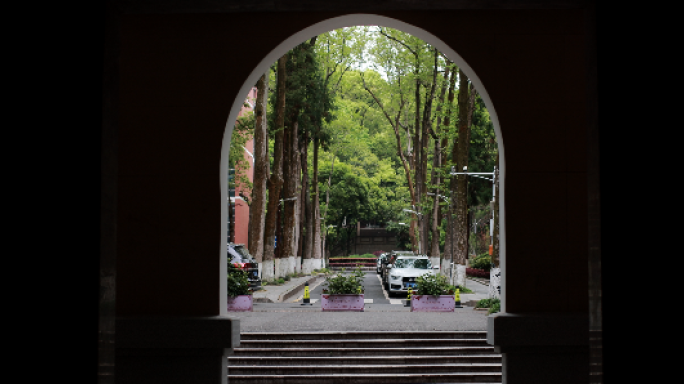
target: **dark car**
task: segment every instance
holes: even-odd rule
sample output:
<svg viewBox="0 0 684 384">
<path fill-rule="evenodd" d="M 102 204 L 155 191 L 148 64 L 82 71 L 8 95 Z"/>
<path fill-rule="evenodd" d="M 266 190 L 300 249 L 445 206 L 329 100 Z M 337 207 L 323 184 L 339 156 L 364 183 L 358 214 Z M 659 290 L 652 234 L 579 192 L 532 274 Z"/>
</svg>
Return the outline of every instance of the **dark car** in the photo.
<svg viewBox="0 0 684 384">
<path fill-rule="evenodd" d="M 247 251 L 243 244 L 238 244 L 228 243 L 227 251 L 228 249 L 228 268 L 238 268 L 248 272 L 248 280 L 253 291 L 261 289 L 261 280 L 258 274 L 258 264 L 254 258 Z"/>
<path fill-rule="evenodd" d="M 381 274 L 382 270 L 382 263 L 385 258 L 386 260 L 387 254 L 385 253 L 383 253 L 378 256 L 377 261 L 376 270 L 377 274 Z"/>
</svg>

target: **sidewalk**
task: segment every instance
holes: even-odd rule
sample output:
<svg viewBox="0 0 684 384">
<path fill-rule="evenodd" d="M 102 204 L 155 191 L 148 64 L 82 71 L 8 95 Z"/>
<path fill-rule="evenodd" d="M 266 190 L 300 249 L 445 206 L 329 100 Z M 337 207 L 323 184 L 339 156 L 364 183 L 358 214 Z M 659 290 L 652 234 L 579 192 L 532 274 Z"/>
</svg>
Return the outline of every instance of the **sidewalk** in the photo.
<svg viewBox="0 0 684 384">
<path fill-rule="evenodd" d="M 317 279 L 323 279 L 325 274 L 319 273 L 321 274 L 309 276 L 292 278 L 284 284 L 279 286 L 277 285 L 264 285 L 260 290 L 253 292 L 253 301 L 256 303 L 281 303 L 292 297 L 302 290 L 307 282 L 312 286 Z"/>
<path fill-rule="evenodd" d="M 488 298 L 488 281 L 486 280 L 467 277 L 467 280 L 465 286 L 474 292 L 473 294 L 460 294 L 461 301 L 462 305 L 470 306 L 474 307 L 479 300 L 483 299 Z"/>
</svg>

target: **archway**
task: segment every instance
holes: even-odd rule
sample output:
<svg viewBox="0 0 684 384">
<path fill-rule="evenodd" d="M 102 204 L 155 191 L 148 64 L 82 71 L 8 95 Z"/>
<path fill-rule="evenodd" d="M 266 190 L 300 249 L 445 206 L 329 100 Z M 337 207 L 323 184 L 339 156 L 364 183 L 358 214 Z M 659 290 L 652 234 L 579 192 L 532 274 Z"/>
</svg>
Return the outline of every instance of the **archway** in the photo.
<svg viewBox="0 0 684 384">
<path fill-rule="evenodd" d="M 244 82 L 234 100 L 226 125 L 222 146 L 220 172 L 221 200 L 221 233 L 225 235 L 227 231 L 228 163 L 233 128 L 239 112 L 244 102 L 244 95 L 248 93 L 261 75 L 280 57 L 298 44 L 310 37 L 343 27 L 367 25 L 380 25 L 400 30 L 413 35 L 431 44 L 442 52 L 466 73 L 480 94 L 489 112 L 497 138 L 500 168 L 499 173 L 499 220 L 501 283 L 501 311 L 505 312 L 506 293 L 505 284 L 506 227 L 505 222 L 505 176 L 506 170 L 503 140 L 496 111 L 487 90 L 475 72 L 460 55 L 440 39 L 432 34 L 420 28 L 396 19 L 374 14 L 352 14 L 325 20 L 310 26 L 289 37 L 282 42 L 260 61 Z M 221 314 L 228 314 L 224 304 L 227 299 L 226 280 L 221 278 L 220 296 Z M 221 237 L 221 264 L 220 277 L 226 276 L 226 239 Z"/>
</svg>

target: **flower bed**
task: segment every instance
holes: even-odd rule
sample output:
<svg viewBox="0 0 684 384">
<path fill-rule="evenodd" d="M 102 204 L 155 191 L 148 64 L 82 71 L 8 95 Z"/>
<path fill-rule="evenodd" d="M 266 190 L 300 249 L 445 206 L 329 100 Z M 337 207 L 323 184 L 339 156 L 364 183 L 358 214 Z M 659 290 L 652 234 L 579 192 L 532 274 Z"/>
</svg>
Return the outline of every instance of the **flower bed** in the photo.
<svg viewBox="0 0 684 384">
<path fill-rule="evenodd" d="M 329 264 L 332 268 L 334 266 L 337 267 L 352 267 L 361 266 L 372 267 L 377 265 L 377 259 L 371 258 L 335 258 L 337 259 L 329 258 Z"/>
<path fill-rule="evenodd" d="M 470 268 L 466 268 L 466 275 L 472 277 L 478 277 L 490 279 L 490 271 L 488 271 L 480 269 Z"/>
<path fill-rule="evenodd" d="M 228 296 L 227 301 L 228 306 L 227 310 L 231 312 L 253 312 L 253 295 L 237 295 L 239 296 L 232 297 Z"/>
<path fill-rule="evenodd" d="M 355 311 L 364 312 L 364 294 L 355 295 L 351 294 L 321 294 L 321 307 L 323 312 L 330 311 Z"/>
<path fill-rule="evenodd" d="M 374 267 L 378 264 L 374 263 L 330 263 L 329 266 L 332 267 L 346 267 L 344 268 L 351 267 L 355 267 L 359 266 L 364 267 Z"/>
<path fill-rule="evenodd" d="M 429 295 L 413 295 L 411 298 L 411 312 L 455 312 L 455 300 L 453 295 L 441 295 L 437 296 Z"/>
</svg>

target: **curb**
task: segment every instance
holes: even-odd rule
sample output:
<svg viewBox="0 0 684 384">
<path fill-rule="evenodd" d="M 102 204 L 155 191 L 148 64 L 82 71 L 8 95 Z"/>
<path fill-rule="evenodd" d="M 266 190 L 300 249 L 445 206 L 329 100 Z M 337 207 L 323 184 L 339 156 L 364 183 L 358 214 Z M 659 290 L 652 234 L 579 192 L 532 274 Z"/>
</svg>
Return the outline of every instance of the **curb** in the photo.
<svg viewBox="0 0 684 384">
<path fill-rule="evenodd" d="M 293 296 L 308 283 L 309 283 L 310 286 L 312 282 L 316 281 L 319 277 L 319 275 L 315 275 L 317 276 L 312 276 L 308 279 L 303 282 L 298 284 L 298 285 L 292 287 L 287 291 L 281 294 L 278 298 L 278 303 L 281 303 Z"/>
<path fill-rule="evenodd" d="M 471 277 L 467 277 L 469 280 L 477 282 L 481 284 L 489 286 L 490 281 L 485 279 L 480 279 Z"/>
</svg>

